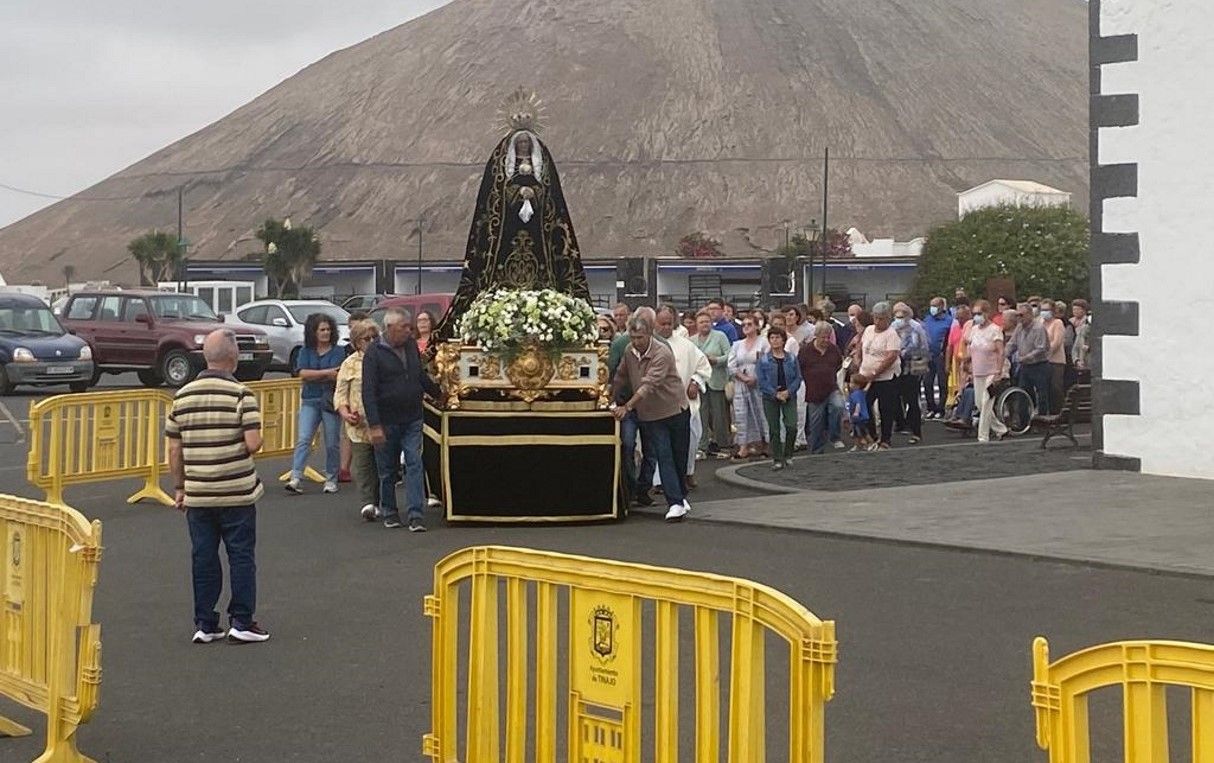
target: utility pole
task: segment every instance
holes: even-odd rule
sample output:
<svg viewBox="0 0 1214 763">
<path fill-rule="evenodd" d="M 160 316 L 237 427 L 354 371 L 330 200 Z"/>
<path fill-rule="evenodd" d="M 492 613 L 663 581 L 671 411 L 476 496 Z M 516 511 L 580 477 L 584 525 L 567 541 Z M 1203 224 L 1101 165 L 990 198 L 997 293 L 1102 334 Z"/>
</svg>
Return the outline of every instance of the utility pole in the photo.
<svg viewBox="0 0 1214 763">
<path fill-rule="evenodd" d="M 416 231 L 417 235 L 418 245 L 417 276 L 416 291 L 415 293 L 420 295 L 422 292 L 422 272 L 423 250 L 423 235 L 422 230 L 423 218 L 419 216 L 416 221 L 417 225 Z"/>
<path fill-rule="evenodd" d="M 177 241 L 178 263 L 178 291 L 184 293 L 188 285 L 187 266 L 185 256 L 184 223 L 184 185 L 177 188 Z"/>
<path fill-rule="evenodd" d="M 821 239 L 822 259 L 821 290 L 824 298 L 827 294 L 827 254 L 830 243 L 830 237 L 828 221 L 829 177 L 829 149 L 828 145 L 825 149 L 824 159 L 823 182 L 822 235 Z"/>
</svg>

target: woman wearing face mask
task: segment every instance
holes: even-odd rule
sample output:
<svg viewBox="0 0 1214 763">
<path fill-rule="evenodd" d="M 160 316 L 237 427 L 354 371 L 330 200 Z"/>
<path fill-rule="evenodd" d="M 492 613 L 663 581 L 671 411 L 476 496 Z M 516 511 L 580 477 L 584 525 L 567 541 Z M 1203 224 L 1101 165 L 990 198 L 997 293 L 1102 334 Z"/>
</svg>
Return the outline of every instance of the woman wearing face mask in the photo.
<svg viewBox="0 0 1214 763">
<path fill-rule="evenodd" d="M 1050 413 L 1057 414 L 1061 407 L 1065 392 L 1064 385 L 1066 364 L 1065 345 L 1065 329 L 1064 322 L 1054 314 L 1054 301 L 1048 298 L 1043 298 L 1039 304 L 1039 314 L 1046 329 L 1049 346 L 1048 360 L 1050 365 Z"/>
<path fill-rule="evenodd" d="M 980 411 L 979 416 L 978 441 L 984 443 L 989 442 L 991 430 L 1001 439 L 1007 432 L 1007 427 L 994 416 L 990 386 L 1004 376 L 1004 341 L 1003 330 L 991 320 L 991 306 L 987 300 L 977 300 L 973 306 L 972 327 L 967 335 L 968 353 L 972 368 L 975 399 Z"/>
</svg>

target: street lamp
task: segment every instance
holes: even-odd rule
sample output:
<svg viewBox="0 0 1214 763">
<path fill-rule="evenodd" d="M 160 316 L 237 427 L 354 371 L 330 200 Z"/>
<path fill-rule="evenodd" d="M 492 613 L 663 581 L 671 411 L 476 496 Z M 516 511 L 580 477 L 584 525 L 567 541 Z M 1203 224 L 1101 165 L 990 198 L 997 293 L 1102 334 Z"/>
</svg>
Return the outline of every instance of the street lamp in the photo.
<svg viewBox="0 0 1214 763">
<path fill-rule="evenodd" d="M 808 292 L 806 300 L 807 303 L 812 302 L 814 294 L 814 253 L 817 243 L 819 242 L 821 230 L 815 217 L 806 228 L 806 238 L 808 242 L 809 259 L 808 278 Z"/>
<path fill-rule="evenodd" d="M 417 260 L 417 271 L 416 294 L 422 294 L 422 287 L 423 237 L 422 227 L 424 220 L 420 215 L 416 220 L 416 230 L 418 243 Z"/>
</svg>

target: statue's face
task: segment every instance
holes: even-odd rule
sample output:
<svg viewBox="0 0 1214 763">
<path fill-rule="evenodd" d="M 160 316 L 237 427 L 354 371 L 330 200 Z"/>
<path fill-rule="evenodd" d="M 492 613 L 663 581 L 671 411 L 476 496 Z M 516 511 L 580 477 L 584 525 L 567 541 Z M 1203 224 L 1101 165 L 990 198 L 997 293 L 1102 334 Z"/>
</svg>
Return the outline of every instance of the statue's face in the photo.
<svg viewBox="0 0 1214 763">
<path fill-rule="evenodd" d="M 529 157 L 532 155 L 533 147 L 532 141 L 529 135 L 523 134 L 516 140 L 516 154 L 521 157 Z"/>
</svg>

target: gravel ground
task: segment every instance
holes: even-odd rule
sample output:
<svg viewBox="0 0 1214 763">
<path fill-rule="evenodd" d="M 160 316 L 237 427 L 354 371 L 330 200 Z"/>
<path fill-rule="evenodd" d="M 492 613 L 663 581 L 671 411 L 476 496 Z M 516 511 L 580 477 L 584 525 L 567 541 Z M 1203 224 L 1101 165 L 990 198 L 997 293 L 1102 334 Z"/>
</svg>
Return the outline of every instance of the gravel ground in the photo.
<svg viewBox="0 0 1214 763">
<path fill-rule="evenodd" d="M 1091 468 L 1091 451 L 1084 439 L 1080 448 L 1062 447 L 1066 438 L 1053 440 L 1048 451 L 1040 449 L 1040 436 L 1007 441 L 980 446 L 974 441 L 959 440 L 953 433 L 943 433 L 940 426 L 925 426 L 925 444 L 906 446 L 906 436 L 894 435 L 895 448 L 881 453 L 833 451 L 821 455 L 796 457 L 789 467 L 779 472 L 770 471 L 770 463 L 759 463 L 741 468 L 738 474 L 749 479 L 805 489 L 833 492 L 1008 477 Z"/>
</svg>

